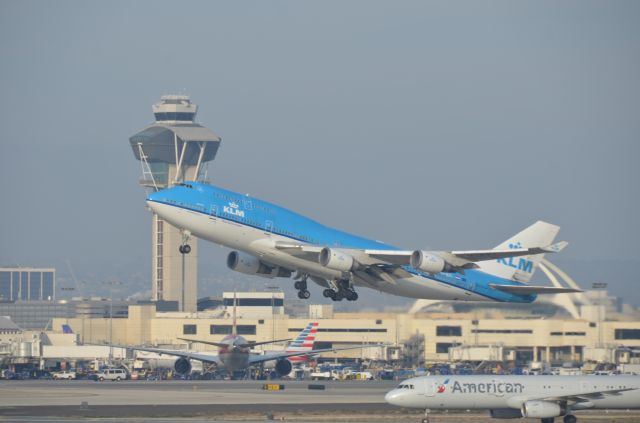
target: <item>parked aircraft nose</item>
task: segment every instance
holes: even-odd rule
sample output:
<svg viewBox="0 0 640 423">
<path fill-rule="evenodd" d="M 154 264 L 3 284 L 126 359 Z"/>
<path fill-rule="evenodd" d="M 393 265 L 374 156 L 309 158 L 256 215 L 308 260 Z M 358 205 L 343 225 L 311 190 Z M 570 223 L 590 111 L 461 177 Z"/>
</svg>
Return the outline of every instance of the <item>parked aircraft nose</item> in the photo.
<svg viewBox="0 0 640 423">
<path fill-rule="evenodd" d="M 398 406 L 402 405 L 401 402 L 402 392 L 396 389 L 394 389 L 386 394 L 385 397 L 385 401 L 393 405 L 398 405 Z"/>
</svg>

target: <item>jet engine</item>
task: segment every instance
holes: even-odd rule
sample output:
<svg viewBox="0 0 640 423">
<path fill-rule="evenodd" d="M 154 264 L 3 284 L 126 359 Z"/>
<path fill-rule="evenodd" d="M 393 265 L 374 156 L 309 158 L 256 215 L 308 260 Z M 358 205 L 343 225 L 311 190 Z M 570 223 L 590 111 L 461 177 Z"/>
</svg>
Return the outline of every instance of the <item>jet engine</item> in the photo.
<svg viewBox="0 0 640 423">
<path fill-rule="evenodd" d="M 523 404 L 521 410 L 522 416 L 526 418 L 541 418 L 539 419 L 551 418 L 565 415 L 567 411 L 566 406 L 554 402 L 534 400 L 535 401 L 528 401 Z"/>
<path fill-rule="evenodd" d="M 182 375 L 189 374 L 190 372 L 192 367 L 190 362 L 191 361 L 186 358 L 183 357 L 176 360 L 174 366 L 174 370 L 178 373 Z"/>
<path fill-rule="evenodd" d="M 454 271 L 453 267 L 447 263 L 444 259 L 434 254 L 425 251 L 417 250 L 412 253 L 410 259 L 410 263 L 413 268 L 432 274 L 443 272 L 450 272 Z"/>
<path fill-rule="evenodd" d="M 521 411 L 518 409 L 506 408 L 504 409 L 491 409 L 490 412 L 491 417 L 497 419 L 514 419 L 523 417 Z"/>
<path fill-rule="evenodd" d="M 263 263 L 257 257 L 241 252 L 233 251 L 229 253 L 227 260 L 227 265 L 230 269 L 244 274 L 261 276 L 266 278 L 283 277 L 290 277 L 292 273 L 290 270 L 277 266 L 269 266 Z"/>
<path fill-rule="evenodd" d="M 323 266 L 333 270 L 336 270 L 346 272 L 353 270 L 357 267 L 357 263 L 352 256 L 330 248 L 325 247 L 321 251 L 319 257 L 319 263 Z"/>
<path fill-rule="evenodd" d="M 277 373 L 280 377 L 288 375 L 291 371 L 292 369 L 292 365 L 290 361 L 286 359 L 280 359 L 276 361 L 275 369 Z"/>
</svg>

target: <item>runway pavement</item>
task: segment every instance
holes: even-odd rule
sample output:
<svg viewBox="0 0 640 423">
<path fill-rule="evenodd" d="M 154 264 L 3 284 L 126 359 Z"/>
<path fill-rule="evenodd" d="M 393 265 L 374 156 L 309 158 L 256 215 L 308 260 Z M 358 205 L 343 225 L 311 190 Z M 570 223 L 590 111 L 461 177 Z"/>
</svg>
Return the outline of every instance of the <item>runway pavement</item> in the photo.
<svg viewBox="0 0 640 423">
<path fill-rule="evenodd" d="M 284 391 L 263 390 L 264 381 L 132 381 L 110 382 L 76 381 L 2 381 L 0 385 L 0 416 L 9 417 L 32 416 L 101 417 L 154 417 L 232 416 L 263 417 L 279 413 L 326 414 L 327 410 L 337 413 L 363 413 L 367 414 L 394 413 L 400 411 L 384 402 L 384 394 L 394 386 L 397 382 L 365 381 L 333 382 L 283 381 L 275 382 L 284 385 Z M 323 385 L 325 390 L 309 390 L 309 384 Z"/>
<path fill-rule="evenodd" d="M 269 404 L 274 402 L 298 404 L 303 403 L 384 403 L 384 394 L 397 384 L 392 381 L 355 381 L 333 382 L 279 381 L 286 388 L 282 391 L 269 391 L 261 389 L 265 381 L 132 381 L 110 382 L 76 381 L 2 381 L 0 385 L 0 407 L 13 406 L 78 405 L 85 401 L 92 405 L 123 405 L 218 404 L 222 405 L 243 404 Z M 325 386 L 326 390 L 308 390 L 309 384 L 320 384 Z"/>
<path fill-rule="evenodd" d="M 64 422 L 87 418 L 120 422 L 147 422 L 182 421 L 191 423 L 203 421 L 250 421 L 285 420 L 290 422 L 331 421 L 370 422 L 395 421 L 420 422 L 421 411 L 401 409 L 384 403 L 384 394 L 397 384 L 393 381 L 352 381 L 334 382 L 278 381 L 284 385 L 284 391 L 268 391 L 261 389 L 265 382 L 251 381 L 134 381 L 112 382 L 71 381 L 0 381 L 0 422 L 51 421 Z M 587 423 L 616 422 L 624 423 L 640 421 L 640 412 L 621 412 L 609 413 L 599 411 L 583 413 L 579 420 Z M 432 416 L 432 423 L 491 422 L 486 413 L 479 412 L 463 413 L 437 413 Z M 309 390 L 309 384 L 323 385 L 325 390 Z"/>
</svg>

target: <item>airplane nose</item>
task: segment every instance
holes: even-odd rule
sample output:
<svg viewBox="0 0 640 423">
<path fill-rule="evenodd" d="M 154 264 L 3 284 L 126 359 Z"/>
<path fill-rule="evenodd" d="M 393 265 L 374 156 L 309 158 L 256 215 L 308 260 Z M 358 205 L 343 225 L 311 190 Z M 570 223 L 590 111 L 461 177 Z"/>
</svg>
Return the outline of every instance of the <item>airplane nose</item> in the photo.
<svg viewBox="0 0 640 423">
<path fill-rule="evenodd" d="M 158 201 L 160 197 L 160 191 L 149 193 L 146 200 L 148 204 L 151 201 Z"/>
<path fill-rule="evenodd" d="M 147 198 L 146 202 L 147 208 L 150 211 L 157 213 L 156 206 L 157 203 L 152 200 L 151 198 Z"/>
<path fill-rule="evenodd" d="M 399 398 L 400 400 L 401 393 L 396 390 L 392 390 L 385 395 L 385 401 L 393 405 L 400 405 L 399 402 Z"/>
</svg>

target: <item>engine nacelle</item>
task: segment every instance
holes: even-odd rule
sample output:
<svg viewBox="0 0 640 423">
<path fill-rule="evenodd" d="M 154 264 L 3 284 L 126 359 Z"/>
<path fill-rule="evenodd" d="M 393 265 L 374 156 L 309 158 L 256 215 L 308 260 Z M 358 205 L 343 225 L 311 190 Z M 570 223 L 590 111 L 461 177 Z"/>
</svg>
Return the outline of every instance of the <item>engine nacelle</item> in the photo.
<svg viewBox="0 0 640 423">
<path fill-rule="evenodd" d="M 554 402 L 534 400 L 523 403 L 521 410 L 522 416 L 526 418 L 540 418 L 540 419 L 557 417 L 565 415 L 567 411 L 565 406 Z"/>
<path fill-rule="evenodd" d="M 434 254 L 420 250 L 415 250 L 410 257 L 410 263 L 413 268 L 432 274 L 443 272 L 450 272 L 454 270 L 444 259 Z"/>
<path fill-rule="evenodd" d="M 490 412 L 491 417 L 497 419 L 514 419 L 523 417 L 521 411 L 518 409 L 508 408 L 503 409 L 491 409 Z"/>
<path fill-rule="evenodd" d="M 290 270 L 277 266 L 268 266 L 263 263 L 256 257 L 242 252 L 234 251 L 229 253 L 227 260 L 227 265 L 230 269 L 244 274 L 261 276 L 266 278 L 283 277 L 290 277 L 292 273 Z"/>
<path fill-rule="evenodd" d="M 319 263 L 323 266 L 333 270 L 341 271 L 346 272 L 353 270 L 357 265 L 357 264 L 353 257 L 349 255 L 333 249 L 325 247 L 321 251 L 319 257 Z"/>
<path fill-rule="evenodd" d="M 182 357 L 175 361 L 174 368 L 174 369 L 178 374 L 185 375 L 190 373 L 192 368 L 190 361 L 186 358 Z"/>
<path fill-rule="evenodd" d="M 275 369 L 277 373 L 280 377 L 288 375 L 291 371 L 292 369 L 292 365 L 290 361 L 286 359 L 280 359 L 276 361 Z"/>
</svg>

